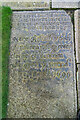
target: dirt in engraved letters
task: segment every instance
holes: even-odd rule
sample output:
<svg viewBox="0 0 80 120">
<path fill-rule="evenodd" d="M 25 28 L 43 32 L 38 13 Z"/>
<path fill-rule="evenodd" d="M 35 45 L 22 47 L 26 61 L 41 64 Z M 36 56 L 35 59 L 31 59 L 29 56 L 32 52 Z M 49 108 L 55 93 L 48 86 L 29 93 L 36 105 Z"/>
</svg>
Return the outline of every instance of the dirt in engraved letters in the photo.
<svg viewBox="0 0 80 120">
<path fill-rule="evenodd" d="M 28 37 L 21 39 L 23 38 L 18 38 L 14 37 L 13 39 L 15 41 L 16 39 L 18 43 L 19 42 L 23 40 L 23 39 L 27 41 L 26 42 L 25 46 L 21 45 L 23 46 L 20 45 L 21 54 L 21 58 L 20 63 L 24 64 L 23 65 L 22 70 L 27 72 L 25 72 L 23 73 L 22 80 L 23 80 L 22 82 L 27 85 L 27 86 L 31 92 L 36 92 L 38 94 L 44 94 L 42 93 L 47 92 L 47 97 L 48 95 L 49 97 L 48 93 L 49 94 L 46 90 L 49 88 L 50 90 L 49 89 L 50 94 L 54 93 L 53 90 L 54 92 L 53 86 L 51 89 L 51 86 L 53 83 L 55 87 L 56 83 L 58 84 L 64 79 L 69 79 L 71 76 L 71 72 L 68 68 L 71 63 L 71 59 L 70 57 L 65 59 L 65 57 L 64 53 L 61 53 L 58 51 L 63 50 L 69 50 L 71 45 L 69 44 L 64 44 L 64 45 L 60 43 L 59 45 L 55 44 L 61 36 L 58 36 L 54 34 L 48 34 L 46 35 L 42 34 L 38 35 L 40 36 L 35 35 L 30 37 L 29 39 Z M 70 42 L 69 34 L 68 34 L 66 39 Z M 63 68 L 67 69 L 67 72 L 62 70 L 60 69 Z M 53 41 L 53 37 L 56 41 L 54 44 Z M 24 47 L 26 48 L 24 52 Z M 55 96 L 57 97 L 56 94 Z"/>
<path fill-rule="evenodd" d="M 74 71 L 74 65 L 73 40 L 72 27 L 71 20 L 67 14 L 66 12 L 62 11 L 47 11 L 43 12 L 39 11 L 27 11 L 25 12 L 14 12 L 13 15 L 13 24 L 11 42 L 10 64 L 11 71 L 10 72 L 10 84 L 14 86 L 15 86 L 15 90 L 10 87 L 11 93 L 10 91 L 9 101 L 10 99 L 10 104 L 8 108 L 8 116 L 14 117 L 37 118 L 57 118 L 57 112 L 59 118 L 64 117 L 64 118 L 68 116 L 73 118 L 74 112 L 74 97 L 73 93 Z M 19 109 L 21 109 L 20 113 L 19 114 Z M 10 113 L 10 111 L 11 110 L 14 112 Z M 13 98 L 12 96 L 13 93 Z M 18 101 L 20 102 L 15 102 Z"/>
</svg>

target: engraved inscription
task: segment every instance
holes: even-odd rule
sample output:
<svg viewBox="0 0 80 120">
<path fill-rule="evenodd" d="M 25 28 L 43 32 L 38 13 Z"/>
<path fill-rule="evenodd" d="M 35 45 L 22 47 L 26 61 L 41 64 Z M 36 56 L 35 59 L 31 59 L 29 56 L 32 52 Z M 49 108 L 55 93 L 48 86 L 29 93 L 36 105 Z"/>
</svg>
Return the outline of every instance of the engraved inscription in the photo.
<svg viewBox="0 0 80 120">
<path fill-rule="evenodd" d="M 75 105 L 74 100 L 75 98 L 73 92 L 73 86 L 75 78 L 74 77 L 74 59 L 73 32 L 73 28 L 70 17 L 69 17 L 65 11 L 59 11 L 55 10 L 53 11 L 31 11 L 17 12 L 13 12 L 13 24 L 11 40 L 11 50 L 12 50 L 10 54 L 10 67 L 14 69 L 11 73 L 11 77 L 13 80 L 12 76 L 17 80 L 18 84 L 22 86 L 21 91 L 18 87 L 22 94 L 25 90 L 25 93 L 21 95 L 26 99 L 25 107 L 26 109 L 26 113 L 25 115 L 22 111 L 19 114 L 26 117 L 37 118 L 57 118 L 57 114 L 56 111 L 58 111 L 58 116 L 59 118 L 64 117 L 64 118 L 69 117 L 73 117 L 73 114 L 70 112 L 75 110 L 74 103 Z M 11 106 L 9 106 L 8 111 L 9 112 L 11 108 Z M 62 109 L 62 105 L 65 110 L 64 111 L 63 113 Z M 15 109 L 13 113 L 13 117 L 15 113 Z M 16 106 L 18 106 L 18 103 L 16 103 Z M 21 101 L 19 101 L 20 103 L 19 104 L 21 105 Z M 19 77 L 16 77 L 16 73 L 17 75 Z"/>
</svg>

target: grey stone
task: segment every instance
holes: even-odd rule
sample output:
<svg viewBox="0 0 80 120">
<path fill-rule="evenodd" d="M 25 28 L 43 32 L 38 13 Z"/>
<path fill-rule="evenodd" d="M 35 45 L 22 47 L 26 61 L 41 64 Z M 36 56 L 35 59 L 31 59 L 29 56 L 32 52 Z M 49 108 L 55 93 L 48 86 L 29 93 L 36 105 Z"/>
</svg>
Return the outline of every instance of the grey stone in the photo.
<svg viewBox="0 0 80 120">
<path fill-rule="evenodd" d="M 2 2 L 2 6 L 7 6 L 11 7 L 12 10 L 23 10 L 36 9 L 49 9 L 50 7 L 49 0 L 42 0 L 41 2 L 37 1 L 39 2 L 33 2 L 33 0 L 30 2 L 25 2 L 27 1 L 23 2 L 19 1 L 21 2 Z"/>
<path fill-rule="evenodd" d="M 77 86 L 78 98 L 78 108 L 80 108 L 80 64 L 77 64 Z"/>
<path fill-rule="evenodd" d="M 76 50 L 76 55 L 77 69 L 78 69 L 77 74 L 77 85 L 78 99 L 78 108 L 80 108 L 80 10 L 76 10 L 75 13 L 74 17 L 75 15 L 75 36 Z"/>
<path fill-rule="evenodd" d="M 52 0 L 52 8 L 80 8 L 80 0 L 59 0 L 55 1 L 57 0 Z"/>
<path fill-rule="evenodd" d="M 74 48 L 73 30 L 73 26 L 71 20 L 69 16 L 65 11 L 61 10 L 55 10 L 53 11 L 29 11 L 13 12 L 12 23 L 11 43 L 10 46 L 10 62 L 9 67 L 10 71 L 9 78 L 9 97 L 8 114 L 8 118 L 75 118 L 76 116 L 77 107 L 76 86 L 75 69 Z"/>
<path fill-rule="evenodd" d="M 75 15 L 75 36 L 76 50 L 76 62 L 79 63 L 80 63 L 80 10 L 76 10 L 75 13 L 74 17 Z"/>
</svg>

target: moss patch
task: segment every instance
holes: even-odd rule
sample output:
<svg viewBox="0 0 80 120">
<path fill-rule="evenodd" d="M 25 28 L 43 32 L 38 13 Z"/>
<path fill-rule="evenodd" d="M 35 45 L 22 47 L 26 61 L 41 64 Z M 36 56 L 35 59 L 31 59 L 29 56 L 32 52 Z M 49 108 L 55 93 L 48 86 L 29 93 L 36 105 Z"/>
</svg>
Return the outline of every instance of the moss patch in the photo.
<svg viewBox="0 0 80 120">
<path fill-rule="evenodd" d="M 8 78 L 9 72 L 8 66 L 9 60 L 9 50 L 10 40 L 11 26 L 11 18 L 12 12 L 10 8 L 8 7 L 2 7 L 2 117 L 5 118 L 7 114 L 7 110 L 8 96 L 8 86 L 9 82 Z"/>
</svg>

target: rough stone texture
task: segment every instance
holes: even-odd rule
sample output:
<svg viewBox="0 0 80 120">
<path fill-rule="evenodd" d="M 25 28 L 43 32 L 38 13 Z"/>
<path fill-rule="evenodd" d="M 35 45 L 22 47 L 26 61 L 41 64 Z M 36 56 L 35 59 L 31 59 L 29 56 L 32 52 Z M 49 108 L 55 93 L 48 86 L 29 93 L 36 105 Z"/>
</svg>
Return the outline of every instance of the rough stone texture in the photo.
<svg viewBox="0 0 80 120">
<path fill-rule="evenodd" d="M 80 10 L 76 10 L 75 13 L 75 36 L 76 50 L 76 62 L 78 63 L 77 68 L 78 68 L 77 75 L 77 82 L 79 83 L 77 83 L 78 97 L 78 102 L 79 104 L 78 105 L 80 109 Z"/>
<path fill-rule="evenodd" d="M 33 0 L 30 2 L 25 2 L 27 1 L 23 2 L 2 2 L 2 5 L 5 6 L 10 6 L 12 10 L 26 10 L 29 9 L 27 10 L 32 9 L 49 9 L 50 7 L 49 0 L 43 1 L 45 0 L 43 0 L 40 2 L 41 1 L 33 2 Z"/>
<path fill-rule="evenodd" d="M 52 8 L 80 8 L 80 0 L 59 0 L 55 1 L 57 0 L 52 0 Z"/>
<path fill-rule="evenodd" d="M 71 18 L 69 16 L 65 11 L 61 10 L 56 10 L 52 11 L 31 11 L 17 12 L 13 12 L 12 32 L 11 36 L 10 53 L 10 62 L 9 66 L 10 72 L 9 76 L 10 80 L 9 87 L 9 95 L 8 114 L 8 118 L 72 118 L 76 116 L 77 107 L 76 96 L 76 86 L 75 71 L 74 50 L 73 30 L 73 26 L 71 22 Z"/>
<path fill-rule="evenodd" d="M 78 68 L 77 75 L 77 84 L 78 96 L 78 108 L 80 108 L 80 64 L 78 64 L 77 67 Z"/>
<path fill-rule="evenodd" d="M 80 10 L 76 10 L 75 13 L 75 36 L 76 50 L 76 57 L 77 63 L 80 63 Z"/>
</svg>

